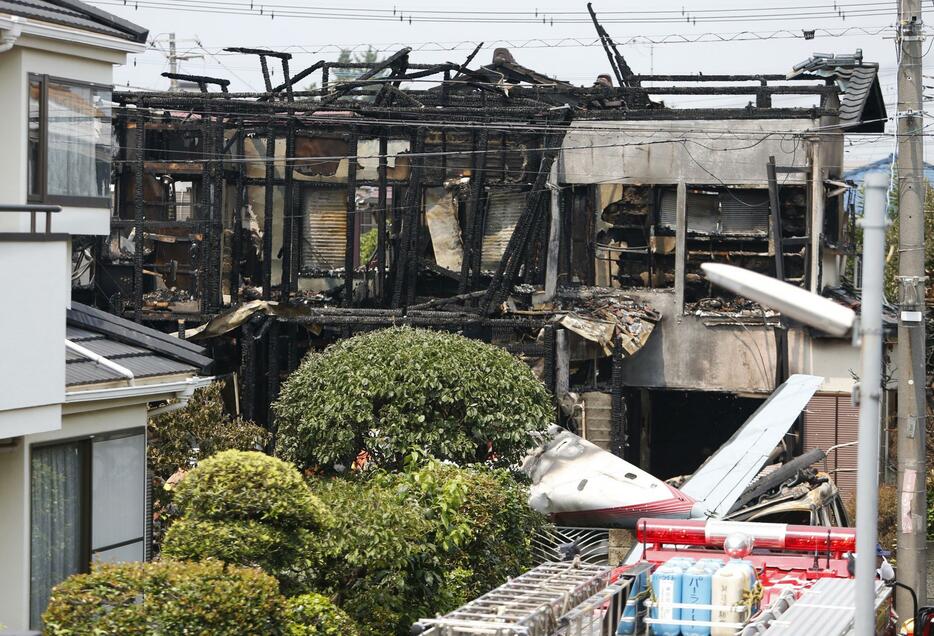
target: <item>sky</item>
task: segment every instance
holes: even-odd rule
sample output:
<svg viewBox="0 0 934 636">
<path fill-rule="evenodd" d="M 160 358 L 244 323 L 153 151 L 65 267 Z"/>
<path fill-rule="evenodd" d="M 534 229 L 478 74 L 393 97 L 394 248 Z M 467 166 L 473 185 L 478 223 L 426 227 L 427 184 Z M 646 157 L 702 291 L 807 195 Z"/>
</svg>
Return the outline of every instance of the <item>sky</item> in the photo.
<svg viewBox="0 0 934 636">
<path fill-rule="evenodd" d="M 461 62 L 479 41 L 486 43 L 473 64 L 489 63 L 494 47 L 507 46 L 519 63 L 575 84 L 590 85 L 598 74 L 611 72 L 583 1 L 515 0 L 508 5 L 494 0 L 472 0 L 468 3 L 416 0 L 268 0 L 96 0 L 90 3 L 150 29 L 149 49 L 115 70 L 115 86 L 139 89 L 166 89 L 168 81 L 159 75 L 168 69 L 168 35 L 174 32 L 180 57 L 179 72 L 229 78 L 232 91 L 262 90 L 262 78 L 257 57 L 223 52 L 224 46 L 259 47 L 290 51 L 293 74 L 320 59 L 336 59 L 342 47 L 363 52 L 369 45 L 387 54 L 404 46 L 412 47 L 411 62 Z M 861 0 L 747 0 L 655 0 L 649 4 L 595 0 L 594 9 L 635 73 L 681 74 L 690 73 L 784 73 L 816 52 L 850 54 L 861 48 L 865 62 L 877 62 L 889 116 L 895 113 L 896 48 L 894 38 L 897 2 Z M 888 156 L 895 144 L 892 138 L 850 136 L 846 164 L 857 165 Z M 745 105 L 749 97 L 729 98 L 702 96 L 668 97 L 665 102 L 675 106 L 706 107 Z M 814 29 L 814 39 L 805 40 L 801 33 Z M 281 70 L 274 70 L 273 82 L 281 81 Z"/>
</svg>

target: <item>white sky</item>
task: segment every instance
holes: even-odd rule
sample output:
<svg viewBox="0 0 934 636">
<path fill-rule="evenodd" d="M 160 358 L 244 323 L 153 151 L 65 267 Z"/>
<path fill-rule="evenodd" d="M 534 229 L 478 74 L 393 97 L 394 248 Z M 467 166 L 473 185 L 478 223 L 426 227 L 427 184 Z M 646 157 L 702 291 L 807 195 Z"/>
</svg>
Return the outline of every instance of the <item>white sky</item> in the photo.
<svg viewBox="0 0 934 636">
<path fill-rule="evenodd" d="M 368 44 L 391 51 L 406 45 L 413 47 L 412 62 L 462 61 L 476 42 L 487 42 L 473 64 L 490 62 L 493 46 L 508 46 L 519 63 L 576 84 L 589 85 L 598 74 L 610 72 L 605 54 L 597 42 L 583 1 L 515 0 L 508 5 L 494 0 L 473 0 L 468 3 L 422 0 L 400 0 L 396 3 L 374 0 L 271 0 L 263 7 L 264 15 L 229 15 L 230 10 L 249 11 L 251 0 L 145 0 L 135 9 L 133 0 L 90 0 L 93 4 L 150 29 L 151 48 L 114 72 L 116 86 L 166 89 L 168 81 L 159 75 L 167 69 L 168 32 L 176 33 L 179 54 L 203 56 L 180 63 L 180 72 L 225 77 L 232 81 L 231 91 L 261 90 L 262 82 L 257 57 L 221 53 L 226 46 L 250 46 L 287 50 L 293 54 L 291 67 L 293 74 L 320 59 L 336 59 L 339 47 L 365 49 Z M 656 0 L 650 3 L 626 3 L 598 0 L 593 5 L 599 17 L 603 11 L 607 29 L 636 73 L 783 73 L 815 52 L 852 53 L 860 47 L 866 61 L 878 63 L 889 116 L 895 113 L 896 50 L 892 36 L 897 2 L 802 0 Z M 421 10 L 475 11 L 474 18 L 498 18 L 489 12 L 524 11 L 531 17 L 557 11 L 581 11 L 562 17 L 588 20 L 572 24 L 526 24 L 349 20 L 345 16 L 358 9 L 394 9 L 402 13 Z M 674 35 L 692 38 L 712 33 L 726 36 L 749 31 L 741 37 L 800 34 L 802 29 L 819 29 L 814 40 L 781 38 L 713 43 L 645 43 L 645 37 L 658 41 Z M 847 149 L 847 164 L 854 165 L 881 158 L 892 152 L 893 140 L 884 138 L 862 143 L 853 135 L 854 144 Z M 737 105 L 735 98 L 689 96 L 665 99 L 668 104 L 695 107 Z M 621 17 L 670 18 L 668 22 L 610 23 L 608 11 L 674 11 L 676 13 Z M 347 12 L 342 18 L 284 17 L 281 12 L 317 10 Z M 711 10 L 731 21 L 703 21 Z M 822 28 L 837 33 L 848 28 L 852 31 L 837 38 L 820 33 Z M 813 15 L 833 13 L 835 6 L 848 14 L 846 18 Z M 694 24 L 681 20 L 682 9 L 699 19 Z M 757 19 L 736 19 L 751 9 L 759 13 Z M 518 44 L 532 40 L 545 41 L 523 49 Z M 549 46 L 561 39 L 572 46 Z M 254 13 L 265 0 L 253 0 Z M 876 32 L 885 28 L 885 32 L 871 36 L 860 29 Z M 275 18 L 266 17 L 272 9 L 280 12 Z M 644 38 L 638 43 L 626 43 L 632 37 Z M 795 17 L 773 17 L 790 11 Z M 273 81 L 282 80 L 277 68 Z M 575 38 L 590 46 L 576 45 Z M 740 97 L 740 106 L 750 98 Z"/>
</svg>

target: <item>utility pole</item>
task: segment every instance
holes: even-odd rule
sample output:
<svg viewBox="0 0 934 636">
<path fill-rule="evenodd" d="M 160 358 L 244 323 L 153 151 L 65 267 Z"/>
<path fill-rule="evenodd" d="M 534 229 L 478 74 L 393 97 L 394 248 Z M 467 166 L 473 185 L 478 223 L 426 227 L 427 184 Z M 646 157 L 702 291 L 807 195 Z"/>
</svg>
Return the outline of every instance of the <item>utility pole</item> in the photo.
<svg viewBox="0 0 934 636">
<path fill-rule="evenodd" d="M 898 579 L 917 593 L 920 607 L 926 604 L 926 488 L 925 456 L 926 414 L 925 323 L 924 209 L 922 83 L 923 30 L 921 0 L 900 0 L 897 38 L 900 55 L 898 73 L 898 98 L 897 102 L 899 239 L 898 306 L 899 312 L 897 354 L 898 392 L 897 451 L 899 507 L 897 563 Z M 906 591 L 898 589 L 896 603 L 900 616 L 911 616 L 912 600 Z"/>
<path fill-rule="evenodd" d="M 174 74 L 178 73 L 177 62 L 178 61 L 176 47 L 176 36 L 174 32 L 169 33 L 169 53 L 168 57 L 170 73 Z M 177 92 L 178 89 L 177 80 L 173 78 L 170 81 L 170 92 Z"/>
<path fill-rule="evenodd" d="M 878 499 L 880 416 L 882 385 L 882 322 L 885 227 L 887 212 L 886 192 L 889 180 L 883 174 L 869 174 L 865 181 L 865 202 L 863 218 L 863 245 L 862 306 L 859 327 L 861 346 L 861 373 L 859 385 L 859 411 L 856 520 L 856 586 L 854 602 L 857 610 L 854 627 L 856 636 L 872 636 L 875 632 L 875 613 L 876 551 L 878 528 Z"/>
</svg>

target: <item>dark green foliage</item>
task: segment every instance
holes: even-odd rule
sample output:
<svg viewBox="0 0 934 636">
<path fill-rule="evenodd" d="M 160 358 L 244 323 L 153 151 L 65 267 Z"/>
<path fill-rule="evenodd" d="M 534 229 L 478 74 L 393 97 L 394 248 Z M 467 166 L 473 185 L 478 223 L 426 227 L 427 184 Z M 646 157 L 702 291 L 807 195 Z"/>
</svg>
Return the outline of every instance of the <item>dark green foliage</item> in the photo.
<svg viewBox="0 0 934 636">
<path fill-rule="evenodd" d="M 505 470 L 491 470 L 483 466 L 460 468 L 433 460 L 420 466 L 412 465 L 403 473 L 378 472 L 349 479 L 316 479 L 311 482 L 313 491 L 334 511 L 335 525 L 318 536 L 308 550 L 309 560 L 317 565 L 315 587 L 333 594 L 342 608 L 352 616 L 365 636 L 404 634 L 415 620 L 450 610 L 531 567 L 531 536 L 545 519 L 526 506 L 527 489 Z"/>
<path fill-rule="evenodd" d="M 233 419 L 224 413 L 220 383 L 215 383 L 194 392 L 186 407 L 152 418 L 149 423 L 148 463 L 153 474 L 165 480 L 180 468 L 188 468 L 191 463 L 224 450 L 234 449 L 247 451 L 261 449 L 268 441 L 268 431 L 252 423 L 239 418 Z"/>
<path fill-rule="evenodd" d="M 53 590 L 49 606 L 43 617 L 46 634 L 50 636 L 70 636 L 78 634 L 111 634 L 123 636 L 194 634 L 201 636 L 227 636 L 234 634 L 263 636 L 283 634 L 284 605 L 276 580 L 259 570 L 227 566 L 215 561 L 196 563 L 162 561 L 149 563 L 131 563 L 96 566 L 91 573 L 72 576 Z"/>
<path fill-rule="evenodd" d="M 147 460 L 153 483 L 153 539 L 156 552 L 160 550 L 164 534 L 173 520 L 176 512 L 171 491 L 165 488 L 166 481 L 180 469 L 186 469 L 195 462 L 218 452 L 231 449 L 248 451 L 262 448 L 268 442 L 269 436 L 266 430 L 250 422 L 238 418 L 232 419 L 224 412 L 220 383 L 215 383 L 196 391 L 185 407 L 153 418 L 149 422 L 149 439 L 147 447 Z"/>
<path fill-rule="evenodd" d="M 509 471 L 482 467 L 460 468 L 438 462 L 431 462 L 419 470 L 403 474 L 400 478 L 416 486 L 432 482 L 447 484 L 460 482 L 463 493 L 461 502 L 456 508 L 457 521 L 452 524 L 461 524 L 467 529 L 451 552 L 451 564 L 448 569 L 457 569 L 464 597 L 469 600 L 505 582 L 509 578 L 532 567 L 532 538 L 546 523 L 545 517 L 528 507 L 528 488 Z M 447 499 L 421 486 L 423 503 L 438 512 L 436 518 L 442 518 L 449 507 Z"/>
<path fill-rule="evenodd" d="M 544 430 L 553 417 L 550 395 L 525 364 L 499 347 L 447 333 L 408 328 L 390 328 L 345 339 L 318 354 L 310 354 L 284 384 L 276 406 L 279 429 L 278 453 L 301 467 L 347 465 L 364 449 L 383 468 L 400 467 L 405 454 L 414 448 L 440 458 L 468 464 L 494 458 L 502 466 L 517 462 L 529 447 L 533 433 Z"/>
<path fill-rule="evenodd" d="M 310 593 L 292 597 L 286 601 L 286 636 L 358 636 L 358 629 L 350 617 L 325 596 L 315 593 Z"/>
<path fill-rule="evenodd" d="M 176 500 L 183 516 L 168 529 L 163 546 L 163 554 L 171 558 L 197 560 L 210 557 L 234 564 L 260 567 L 280 580 L 285 591 L 299 589 L 305 576 L 304 547 L 312 533 L 328 523 L 331 516 L 320 501 L 312 494 L 296 469 L 283 461 L 257 452 L 225 451 L 205 460 L 182 480 L 176 490 Z"/>
<path fill-rule="evenodd" d="M 259 452 L 245 452 L 232 450 L 219 453 L 203 461 L 182 480 L 176 488 L 176 501 L 182 513 L 190 518 L 212 520 L 256 520 L 286 528 L 299 527 L 314 527 L 327 514 L 319 501 L 312 495 L 298 471 L 286 462 Z"/>
<path fill-rule="evenodd" d="M 435 545 L 424 540 L 434 530 L 418 505 L 410 505 L 402 494 L 374 480 L 333 478 L 312 480 L 312 490 L 332 512 L 334 524 L 316 537 L 308 547 L 309 560 L 316 564 L 314 588 L 334 596 L 339 604 L 357 623 L 365 636 L 386 636 L 397 632 L 404 633 L 408 626 L 429 608 L 440 584 L 435 571 L 421 567 L 436 551 Z"/>
</svg>

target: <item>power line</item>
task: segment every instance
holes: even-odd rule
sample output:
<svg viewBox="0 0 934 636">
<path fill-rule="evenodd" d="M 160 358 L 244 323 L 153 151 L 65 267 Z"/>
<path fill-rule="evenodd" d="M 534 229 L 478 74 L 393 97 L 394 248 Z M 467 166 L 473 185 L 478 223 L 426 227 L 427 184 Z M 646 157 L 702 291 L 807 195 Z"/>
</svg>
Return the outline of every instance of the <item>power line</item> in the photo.
<svg viewBox="0 0 934 636">
<path fill-rule="evenodd" d="M 104 5 L 167 9 L 180 11 L 275 18 L 304 18 L 308 19 L 377 22 L 433 23 L 514 24 L 585 24 L 590 22 L 589 18 L 551 18 L 540 20 L 536 18 L 495 18 L 459 17 L 454 15 L 418 16 L 365 15 L 311 10 L 300 5 L 246 4 L 213 0 L 133 0 L 131 6 L 128 2 L 97 0 L 97 4 Z M 773 8 L 757 13 L 739 14 L 726 11 L 698 16 L 694 14 L 648 17 L 611 17 L 602 21 L 608 24 L 712 23 L 749 22 L 773 21 L 779 19 L 794 21 L 803 20 L 839 20 L 888 15 L 892 15 L 891 9 L 872 7 L 857 8 L 846 11 L 831 9 L 802 11 L 798 8 Z"/>
</svg>

